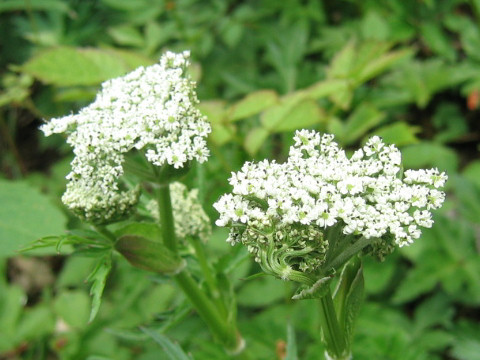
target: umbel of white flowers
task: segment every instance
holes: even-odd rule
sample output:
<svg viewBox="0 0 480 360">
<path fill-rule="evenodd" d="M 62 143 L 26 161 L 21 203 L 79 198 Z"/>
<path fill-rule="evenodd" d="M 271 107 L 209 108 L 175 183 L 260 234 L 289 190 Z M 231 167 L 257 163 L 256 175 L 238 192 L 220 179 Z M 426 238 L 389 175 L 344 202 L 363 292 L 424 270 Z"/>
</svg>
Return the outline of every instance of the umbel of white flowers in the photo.
<svg viewBox="0 0 480 360">
<path fill-rule="evenodd" d="M 211 223 L 209 217 L 205 212 L 198 198 L 198 189 L 193 189 L 189 191 L 185 185 L 179 182 L 174 182 L 169 185 L 170 188 L 176 238 L 181 239 L 185 239 L 189 237 L 206 242 L 211 234 Z M 159 214 L 158 201 L 152 200 L 147 204 L 147 208 L 151 213 L 154 218 L 158 220 L 160 216 Z"/>
<path fill-rule="evenodd" d="M 62 200 L 69 208 L 82 218 L 95 223 L 104 223 L 120 218 L 129 213 L 138 200 L 138 189 L 126 190 L 118 179 L 124 174 L 123 164 L 125 160 L 125 154 L 133 150 L 142 151 L 149 162 L 156 166 L 168 164 L 176 168 L 184 167 L 189 160 L 205 161 L 209 154 L 206 144 L 206 137 L 211 131 L 210 125 L 195 106 L 198 102 L 195 90 L 195 84 L 186 72 L 189 62 L 189 52 L 178 54 L 168 52 L 161 57 L 159 64 L 147 67 L 141 67 L 122 77 L 104 82 L 94 102 L 82 109 L 76 114 L 54 119 L 41 127 L 46 136 L 56 133 L 68 133 L 67 142 L 72 146 L 75 157 L 71 164 L 72 170 L 67 177 L 69 182 Z"/>
<path fill-rule="evenodd" d="M 349 158 L 333 140 L 333 135 L 303 130 L 296 132 L 287 162 L 281 164 L 265 160 L 258 163 L 246 163 L 239 172 L 233 173 L 229 183 L 233 186 L 232 194 L 225 194 L 213 205 L 221 215 L 215 224 L 230 227 L 229 241 L 232 245 L 238 242 L 244 243 L 260 265 L 275 262 L 282 265 L 273 273 L 287 280 L 292 270 L 313 274 L 324 262 L 332 237 L 348 238 L 351 244 L 361 238 L 372 240 L 369 247 L 370 251 L 381 257 L 391 252 L 395 244 L 402 246 L 410 244 L 421 235 L 421 227 L 431 227 L 433 223 L 430 210 L 440 208 L 446 195 L 438 189 L 444 186 L 447 176 L 435 169 L 425 170 L 408 170 L 401 174 L 401 154 L 395 146 L 384 144 L 378 136 L 371 137 L 364 147 L 358 150 Z"/>
</svg>

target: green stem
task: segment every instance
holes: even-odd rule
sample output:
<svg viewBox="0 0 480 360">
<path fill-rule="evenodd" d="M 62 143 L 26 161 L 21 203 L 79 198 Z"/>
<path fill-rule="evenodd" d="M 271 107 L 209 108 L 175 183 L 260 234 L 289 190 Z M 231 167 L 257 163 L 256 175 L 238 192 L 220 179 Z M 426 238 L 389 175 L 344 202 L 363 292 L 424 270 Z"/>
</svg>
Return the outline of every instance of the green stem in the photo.
<svg viewBox="0 0 480 360">
<path fill-rule="evenodd" d="M 322 328 L 328 354 L 336 360 L 339 359 L 349 359 L 349 349 L 347 349 L 347 343 L 338 321 L 333 302 L 330 289 L 327 292 L 320 300 L 321 308 L 320 315 Z"/>
<path fill-rule="evenodd" d="M 175 281 L 190 301 L 200 316 L 205 322 L 214 335 L 223 345 L 228 352 L 235 354 L 241 351 L 243 347 L 242 343 L 243 341 L 237 332 L 236 327 L 229 324 L 221 315 L 216 306 L 206 295 L 191 276 L 186 269 L 174 276 Z M 168 184 L 162 184 L 159 188 L 157 194 L 160 218 L 160 222 L 163 240 L 164 245 L 174 253 L 178 253 L 174 226 L 174 222 L 170 191 Z"/>
<path fill-rule="evenodd" d="M 173 252 L 177 254 L 177 247 L 175 234 L 173 214 L 169 185 L 165 184 L 160 186 L 158 190 L 157 195 L 160 219 L 161 229 L 163 237 L 163 242 L 166 247 Z"/>
<path fill-rule="evenodd" d="M 201 241 L 197 238 L 189 238 L 190 242 L 193 247 L 203 275 L 204 275 L 207 286 L 217 306 L 222 312 L 227 317 L 227 312 L 222 298 L 220 293 L 218 290 L 218 286 L 217 282 L 210 265 L 207 260 L 204 246 Z"/>
<path fill-rule="evenodd" d="M 342 250 L 340 254 L 336 257 L 327 262 L 324 266 L 325 269 L 332 269 L 330 268 L 336 269 L 342 265 L 349 260 L 349 259 L 360 251 L 369 244 L 374 241 L 374 238 L 370 238 L 368 239 L 362 236 L 361 238 L 356 241 L 350 246 Z"/>
<path fill-rule="evenodd" d="M 212 332 L 224 345 L 227 350 L 234 351 L 237 346 L 238 341 L 236 332 L 231 329 L 220 315 L 216 308 L 213 304 L 185 269 L 174 277 L 176 282 L 183 291 L 194 307 L 200 316 L 207 324 Z"/>
</svg>

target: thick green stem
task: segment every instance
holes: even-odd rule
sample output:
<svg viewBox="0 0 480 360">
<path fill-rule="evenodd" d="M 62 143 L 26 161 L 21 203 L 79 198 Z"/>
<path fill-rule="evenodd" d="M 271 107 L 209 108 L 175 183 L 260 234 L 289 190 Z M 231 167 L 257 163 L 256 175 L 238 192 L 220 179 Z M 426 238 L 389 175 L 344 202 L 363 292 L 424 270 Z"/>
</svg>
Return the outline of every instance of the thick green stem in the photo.
<svg viewBox="0 0 480 360">
<path fill-rule="evenodd" d="M 186 269 L 174 276 L 175 281 L 190 301 L 200 316 L 207 324 L 209 328 L 216 338 L 221 341 L 227 351 L 233 354 L 239 353 L 243 348 L 243 341 L 237 332 L 236 327 L 229 324 L 221 315 L 214 303 L 210 300 L 191 276 Z M 159 187 L 157 194 L 163 243 L 170 250 L 175 253 L 178 253 L 171 200 L 170 191 L 168 184 L 164 184 Z"/>
<path fill-rule="evenodd" d="M 208 288 L 217 306 L 222 312 L 227 317 L 227 313 L 220 291 L 218 291 L 218 285 L 214 274 L 208 262 L 203 243 L 197 238 L 189 238 L 190 242 L 195 250 L 196 257 L 198 261 L 204 277 Z"/>
<path fill-rule="evenodd" d="M 173 252 L 177 254 L 177 247 L 175 234 L 173 213 L 169 185 L 167 184 L 160 186 L 157 193 L 161 228 L 162 233 L 163 237 L 163 242 L 166 247 Z"/>
<path fill-rule="evenodd" d="M 329 356 L 336 360 L 343 359 L 348 359 L 350 351 L 347 348 L 347 343 L 338 321 L 333 302 L 330 289 L 327 292 L 320 300 L 321 306 L 320 316 L 324 339 Z"/>
<path fill-rule="evenodd" d="M 232 331 L 224 320 L 219 314 L 216 308 L 213 304 L 185 269 L 174 277 L 176 282 L 183 291 L 194 307 L 200 316 L 207 324 L 214 335 L 224 344 L 225 348 L 233 352 L 236 349 L 238 341 L 236 331 Z"/>
</svg>

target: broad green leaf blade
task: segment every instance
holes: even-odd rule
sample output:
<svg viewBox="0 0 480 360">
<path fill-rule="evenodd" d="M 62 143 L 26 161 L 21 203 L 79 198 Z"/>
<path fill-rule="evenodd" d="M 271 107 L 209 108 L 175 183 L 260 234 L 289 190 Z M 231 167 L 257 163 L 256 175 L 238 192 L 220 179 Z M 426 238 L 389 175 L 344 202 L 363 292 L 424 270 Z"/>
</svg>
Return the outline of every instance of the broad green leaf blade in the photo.
<svg viewBox="0 0 480 360">
<path fill-rule="evenodd" d="M 298 360 L 298 353 L 296 339 L 295 332 L 293 327 L 292 324 L 288 324 L 287 329 L 287 344 L 286 355 L 284 359 L 285 360 Z"/>
<path fill-rule="evenodd" d="M 134 55 L 122 52 L 103 49 L 85 48 L 85 49 L 66 47 L 58 47 L 41 52 L 32 58 L 26 63 L 20 67 L 21 71 L 37 78 L 43 82 L 60 86 L 91 85 L 96 85 L 106 80 L 123 75 L 128 71 L 132 69 L 132 65 Z M 144 65 L 149 65 L 148 59 L 142 60 L 138 59 L 137 63 L 144 63 Z"/>
<path fill-rule="evenodd" d="M 306 99 L 297 103 L 287 112 L 278 117 L 262 117 L 262 123 L 265 128 L 272 132 L 280 132 L 293 131 L 291 130 L 306 128 L 320 123 L 325 121 L 325 115 L 314 100 Z"/>
<path fill-rule="evenodd" d="M 129 234 L 120 237 L 115 244 L 115 249 L 121 253 L 128 261 L 129 263 L 138 268 L 162 274 L 175 274 L 179 272 L 185 267 L 186 263 L 179 255 L 171 251 L 162 243 L 157 241 L 153 241 L 145 237 L 136 235 Z"/>
<path fill-rule="evenodd" d="M 110 253 L 101 258 L 96 267 L 93 271 L 89 276 L 87 280 L 89 282 L 93 282 L 90 290 L 90 294 L 92 297 L 92 306 L 90 315 L 89 322 L 93 321 L 97 314 L 101 304 L 101 298 L 106 284 L 106 280 L 109 273 L 112 267 L 112 254 Z"/>
<path fill-rule="evenodd" d="M 313 85 L 306 89 L 309 97 L 313 99 L 319 99 L 334 94 L 334 93 L 348 90 L 348 81 L 341 79 L 330 79 L 321 81 Z"/>
<path fill-rule="evenodd" d="M 370 104 L 364 103 L 357 108 L 349 117 L 346 122 L 345 127 L 344 138 L 342 139 L 344 144 L 350 144 L 355 142 L 359 140 L 366 132 L 379 124 L 384 117 L 384 113 L 380 112 L 377 108 Z"/>
<path fill-rule="evenodd" d="M 266 140 L 270 134 L 270 132 L 262 127 L 258 127 L 252 129 L 245 138 L 244 143 L 244 148 L 250 155 L 254 156 L 259 150 Z"/>
<path fill-rule="evenodd" d="M 369 62 L 356 76 L 357 84 L 361 84 L 375 77 L 385 71 L 392 66 L 398 61 L 402 59 L 412 55 L 413 53 L 411 49 L 405 49 L 403 50 L 395 51 L 384 54 L 377 58 Z"/>
<path fill-rule="evenodd" d="M 230 121 L 235 121 L 246 118 L 259 113 L 264 110 L 276 104 L 279 100 L 278 96 L 276 92 L 272 90 L 261 90 L 249 94 L 244 98 L 230 107 L 229 112 L 230 113 L 229 118 Z"/>
<path fill-rule="evenodd" d="M 192 358 L 185 353 L 178 344 L 173 343 L 169 338 L 164 335 L 144 327 L 140 327 L 141 330 L 148 335 L 157 343 L 161 346 L 170 360 L 192 360 Z"/>
<path fill-rule="evenodd" d="M 374 131 L 374 134 L 382 137 L 385 142 L 390 144 L 394 144 L 397 146 L 402 146 L 414 144 L 419 142 L 419 141 L 415 134 L 422 130 L 418 127 L 412 126 L 404 122 L 396 122 L 396 123 L 384 126 Z"/>
<path fill-rule="evenodd" d="M 405 168 L 413 168 L 415 169 L 429 167 L 436 167 L 440 170 L 452 174 L 456 172 L 458 168 L 459 162 L 458 156 L 452 149 L 442 145 L 430 142 L 424 141 L 417 144 L 413 144 L 402 149 L 402 157 Z"/>
<path fill-rule="evenodd" d="M 328 78 L 333 79 L 344 78 L 348 76 L 351 70 L 354 65 L 355 55 L 356 57 L 355 44 L 353 41 L 350 41 L 333 59 L 331 63 L 327 72 Z"/>
<path fill-rule="evenodd" d="M 0 209 L 0 257 L 7 257 L 15 255 L 16 251 L 39 238 L 52 235 L 59 234 L 65 231 L 65 224 L 66 220 L 65 216 L 47 197 L 25 183 L 20 181 L 14 182 L 4 180 L 0 180 L 0 198 L 2 202 Z"/>
<path fill-rule="evenodd" d="M 77 329 L 81 329 L 85 328 L 88 322 L 90 309 L 90 301 L 86 292 L 82 290 L 65 290 L 56 296 L 53 307 L 56 314 L 58 316 L 67 324 L 72 327 Z"/>
</svg>

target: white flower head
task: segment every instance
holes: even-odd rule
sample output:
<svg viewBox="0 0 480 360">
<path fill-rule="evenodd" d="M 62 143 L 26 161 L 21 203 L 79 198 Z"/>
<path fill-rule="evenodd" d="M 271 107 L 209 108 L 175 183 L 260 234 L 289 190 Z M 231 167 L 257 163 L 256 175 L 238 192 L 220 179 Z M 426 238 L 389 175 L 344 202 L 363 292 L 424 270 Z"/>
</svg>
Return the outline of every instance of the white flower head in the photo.
<svg viewBox="0 0 480 360">
<path fill-rule="evenodd" d="M 137 202 L 133 192 L 123 193 L 119 186 L 118 178 L 124 173 L 123 165 L 126 153 L 135 150 L 143 152 L 147 160 L 157 166 L 170 165 L 176 168 L 182 168 L 191 160 L 204 162 L 209 154 L 206 144 L 206 137 L 211 131 L 210 125 L 196 107 L 198 101 L 195 91 L 195 83 L 187 74 L 189 52 L 178 54 L 168 52 L 161 57 L 160 63 L 147 67 L 141 67 L 126 75 L 105 82 L 93 103 L 82 109 L 76 114 L 50 120 L 40 128 L 47 136 L 53 133 L 68 133 L 67 141 L 73 148 L 75 158 L 72 164 L 72 171 L 67 177 L 70 181 L 63 199 L 65 204 L 88 220 L 95 222 L 110 221 L 114 216 L 109 210 L 119 207 L 126 209 L 130 208 Z"/>
<path fill-rule="evenodd" d="M 223 195 L 214 206 L 220 215 L 217 225 L 231 227 L 229 242 L 243 242 L 263 266 L 265 261 L 270 261 L 268 268 L 272 268 L 271 254 L 278 253 L 282 267 L 289 265 L 294 271 L 311 272 L 322 265 L 331 236 L 351 237 L 352 243 L 361 237 L 371 240 L 372 251 L 381 257 L 393 249 L 393 245 L 404 246 L 421 236 L 420 227 L 432 227 L 431 210 L 440 208 L 446 195 L 438 189 L 444 185 L 447 176 L 435 169 L 425 170 L 407 170 L 401 179 L 401 154 L 395 146 L 386 144 L 377 136 L 372 137 L 361 150 L 356 151 L 349 159 L 333 140 L 333 135 L 327 134 L 322 135 L 314 131 L 302 130 L 296 132 L 294 144 L 291 148 L 287 162 L 280 164 L 274 162 L 246 163 L 239 172 L 232 174 L 231 183 L 233 187 L 232 194 Z"/>
<path fill-rule="evenodd" d="M 169 184 L 170 188 L 175 232 L 177 239 L 184 239 L 189 237 L 206 242 L 211 234 L 211 223 L 209 217 L 205 212 L 198 198 L 198 189 L 189 190 L 185 185 L 179 182 L 174 182 Z M 159 214 L 158 201 L 152 200 L 147 204 L 147 208 L 155 219 L 159 219 Z"/>
</svg>

